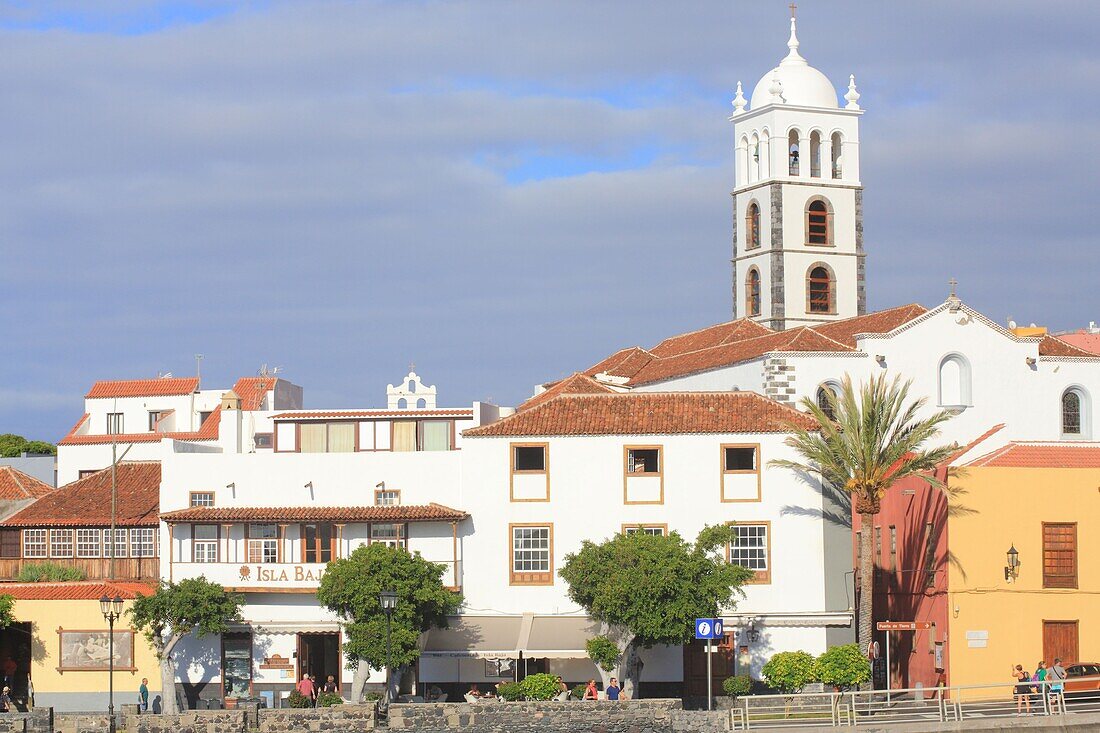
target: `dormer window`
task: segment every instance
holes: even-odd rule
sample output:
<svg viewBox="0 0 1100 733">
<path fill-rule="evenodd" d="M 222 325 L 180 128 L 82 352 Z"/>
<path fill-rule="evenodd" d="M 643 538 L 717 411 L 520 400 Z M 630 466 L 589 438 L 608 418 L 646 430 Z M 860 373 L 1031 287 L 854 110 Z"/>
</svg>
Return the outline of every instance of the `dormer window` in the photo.
<svg viewBox="0 0 1100 733">
<path fill-rule="evenodd" d="M 124 414 L 119 412 L 107 413 L 107 426 L 106 433 L 110 435 L 124 434 Z"/>
</svg>

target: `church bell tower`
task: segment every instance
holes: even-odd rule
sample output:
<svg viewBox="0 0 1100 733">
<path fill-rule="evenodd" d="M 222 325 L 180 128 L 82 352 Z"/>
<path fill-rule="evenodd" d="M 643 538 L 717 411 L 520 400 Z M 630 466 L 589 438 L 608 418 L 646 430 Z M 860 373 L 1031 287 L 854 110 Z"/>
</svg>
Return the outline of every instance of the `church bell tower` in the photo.
<svg viewBox="0 0 1100 733">
<path fill-rule="evenodd" d="M 800 55 L 795 18 L 792 13 L 787 57 L 761 78 L 746 101 L 739 81 L 734 101 L 735 171 L 732 275 L 734 318 L 747 317 L 777 330 L 832 321 L 863 314 L 866 306 L 858 121 L 862 113 L 854 78 L 850 77 L 843 109 L 838 104 L 836 87 Z"/>
</svg>

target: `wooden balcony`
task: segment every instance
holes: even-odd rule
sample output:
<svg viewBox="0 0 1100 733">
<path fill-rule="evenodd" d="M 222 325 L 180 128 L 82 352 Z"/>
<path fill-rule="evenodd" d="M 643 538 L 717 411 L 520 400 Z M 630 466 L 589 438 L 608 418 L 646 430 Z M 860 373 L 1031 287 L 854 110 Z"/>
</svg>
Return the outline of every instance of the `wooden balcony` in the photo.
<svg viewBox="0 0 1100 733">
<path fill-rule="evenodd" d="M 16 558 L 12 559 L 0 559 L 0 581 L 11 581 L 16 579 L 24 564 L 50 563 L 66 567 L 75 567 L 81 569 L 86 575 L 86 580 L 103 580 L 109 577 L 110 560 L 106 558 L 71 558 L 63 559 L 55 558 L 27 559 Z M 118 558 L 115 562 L 114 580 L 137 580 L 155 582 L 159 579 L 159 557 L 147 557 L 145 558 Z"/>
</svg>

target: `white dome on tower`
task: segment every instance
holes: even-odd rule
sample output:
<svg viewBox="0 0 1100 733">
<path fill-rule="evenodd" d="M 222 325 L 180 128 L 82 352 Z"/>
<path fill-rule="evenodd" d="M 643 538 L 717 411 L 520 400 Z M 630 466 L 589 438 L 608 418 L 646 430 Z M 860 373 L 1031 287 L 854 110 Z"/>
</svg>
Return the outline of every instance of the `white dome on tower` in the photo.
<svg viewBox="0 0 1100 733">
<path fill-rule="evenodd" d="M 756 85 L 751 96 L 751 109 L 756 109 L 772 103 L 780 103 L 792 105 L 837 109 L 838 105 L 836 89 L 823 73 L 810 65 L 798 52 L 799 43 L 796 34 L 796 20 L 791 18 L 791 34 L 788 44 L 789 52 L 779 65 L 765 74 Z"/>
</svg>

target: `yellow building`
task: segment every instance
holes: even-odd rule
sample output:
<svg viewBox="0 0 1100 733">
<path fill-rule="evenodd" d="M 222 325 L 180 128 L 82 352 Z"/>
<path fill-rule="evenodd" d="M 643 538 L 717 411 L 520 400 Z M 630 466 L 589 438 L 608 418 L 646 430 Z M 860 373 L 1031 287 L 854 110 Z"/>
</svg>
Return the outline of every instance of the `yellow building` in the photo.
<svg viewBox="0 0 1100 733">
<path fill-rule="evenodd" d="M 14 612 L 16 623 L 0 631 L 0 671 L 17 704 L 24 704 L 32 688 L 35 706 L 53 706 L 58 711 L 107 710 L 109 675 L 107 670 L 110 656 L 108 626 L 101 611 L 99 600 L 104 595 L 125 599 L 123 616 L 115 625 L 115 706 L 137 703 L 140 680 L 148 677 L 151 703 L 160 696 L 159 665 L 152 650 L 142 634 L 131 629 L 126 613 L 137 593 L 148 595 L 155 591 L 151 585 L 132 582 L 44 582 L 40 583 L 0 583 L 0 593 L 15 597 Z"/>
<path fill-rule="evenodd" d="M 1100 566 L 1094 561 L 1100 557 L 1100 445 L 1093 443 L 1011 443 L 966 465 L 965 475 L 951 482 L 966 490 L 957 500 L 967 511 L 952 514 L 948 523 L 948 545 L 953 559 L 948 564 L 948 610 L 951 685 L 968 685 L 1010 680 L 1011 668 L 1018 664 L 1033 673 L 1039 660 L 1049 663 L 1059 656 L 1067 667 L 1076 662 L 1100 662 Z M 1018 566 L 1013 569 L 1009 549 L 1018 551 Z"/>
</svg>

